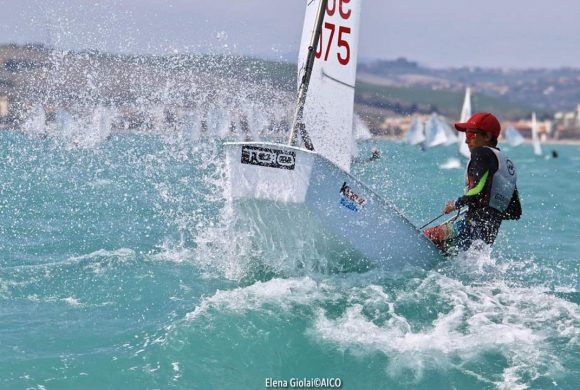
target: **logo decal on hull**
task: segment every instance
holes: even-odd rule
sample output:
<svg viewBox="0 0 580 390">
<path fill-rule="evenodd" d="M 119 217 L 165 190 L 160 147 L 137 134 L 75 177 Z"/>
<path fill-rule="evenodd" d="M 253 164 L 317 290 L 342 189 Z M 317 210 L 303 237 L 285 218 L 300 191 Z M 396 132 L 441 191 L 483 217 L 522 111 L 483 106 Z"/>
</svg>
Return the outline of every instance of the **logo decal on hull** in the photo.
<svg viewBox="0 0 580 390">
<path fill-rule="evenodd" d="M 366 205 L 367 201 L 356 193 L 352 191 L 345 181 L 340 190 L 341 197 L 340 204 L 349 209 L 354 211 L 358 211 Z"/>
<path fill-rule="evenodd" d="M 247 145 L 243 145 L 242 148 L 241 163 L 266 167 L 283 169 L 294 170 L 295 166 L 295 152 L 291 151 L 271 148 L 266 148 Z"/>
</svg>

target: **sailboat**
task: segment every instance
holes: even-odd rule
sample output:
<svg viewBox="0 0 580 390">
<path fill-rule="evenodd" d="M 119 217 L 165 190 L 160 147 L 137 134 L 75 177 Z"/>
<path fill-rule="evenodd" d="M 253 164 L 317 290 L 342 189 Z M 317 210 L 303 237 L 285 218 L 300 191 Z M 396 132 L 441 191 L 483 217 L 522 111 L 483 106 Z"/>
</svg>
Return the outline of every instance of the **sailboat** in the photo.
<svg viewBox="0 0 580 390">
<path fill-rule="evenodd" d="M 426 148 L 430 148 L 441 145 L 445 145 L 448 139 L 443 126 L 442 127 L 440 121 L 438 118 L 436 113 L 433 113 L 431 117 L 427 121 L 425 125 L 425 140 L 424 144 Z"/>
<path fill-rule="evenodd" d="M 538 128 L 537 124 L 536 115 L 534 111 L 532 114 L 532 123 L 531 127 L 532 137 L 533 152 L 535 156 L 540 156 L 542 155 L 542 151 L 539 137 L 538 132 Z"/>
<path fill-rule="evenodd" d="M 460 139 L 458 135 L 462 133 L 452 130 L 446 121 L 437 118 L 438 124 L 442 128 L 445 135 L 447 139 L 444 145 L 448 146 L 453 144 L 459 142 Z M 458 158 L 454 157 L 450 157 L 445 163 L 438 165 L 442 169 L 461 169 L 461 162 Z"/>
<path fill-rule="evenodd" d="M 294 119 L 288 144 L 249 142 L 226 143 L 224 147 L 226 155 L 226 173 L 229 185 L 227 190 L 233 207 L 246 215 L 255 213 L 255 220 L 277 230 L 277 237 L 295 236 L 304 233 L 305 237 L 295 238 L 304 242 L 313 240 L 310 234 L 316 234 L 316 240 L 335 238 L 375 264 L 395 270 L 408 266 L 431 267 L 442 255 L 427 238 L 391 204 L 349 173 L 351 158 L 352 123 L 361 1 L 344 1 L 308 0 L 306 10 L 299 61 L 300 82 Z M 270 234 L 269 230 L 257 234 Z M 303 148 L 296 143 L 302 140 Z"/>
<path fill-rule="evenodd" d="M 417 145 L 423 143 L 425 140 L 425 129 L 424 124 L 419 117 L 415 116 L 412 121 L 408 130 L 406 134 L 406 142 L 411 145 Z"/>
<path fill-rule="evenodd" d="M 514 148 L 520 145 L 524 142 L 524 138 L 518 131 L 518 130 L 511 126 L 509 126 L 505 131 L 505 136 L 506 140 L 510 146 Z"/>
<path fill-rule="evenodd" d="M 446 141 L 443 145 L 448 146 L 458 142 L 458 137 L 456 134 L 457 132 L 451 129 L 451 128 L 446 121 L 439 118 L 437 118 L 439 128 L 440 126 L 446 137 Z"/>
<path fill-rule="evenodd" d="M 359 150 L 358 143 L 367 141 L 371 139 L 372 137 L 370 130 L 359 115 L 355 114 L 353 115 L 352 136 L 352 150 L 351 148 L 352 159 L 354 160 L 359 158 Z"/>
<path fill-rule="evenodd" d="M 372 138 L 372 134 L 370 130 L 359 115 L 355 114 L 353 116 L 353 140 L 361 142 L 370 140 Z"/>
<path fill-rule="evenodd" d="M 464 102 L 462 108 L 459 122 L 466 123 L 472 115 L 471 95 L 471 91 L 470 87 L 467 87 L 465 93 Z M 460 155 L 466 158 L 471 158 L 471 153 L 466 143 L 465 132 L 458 132 L 458 151 Z"/>
</svg>

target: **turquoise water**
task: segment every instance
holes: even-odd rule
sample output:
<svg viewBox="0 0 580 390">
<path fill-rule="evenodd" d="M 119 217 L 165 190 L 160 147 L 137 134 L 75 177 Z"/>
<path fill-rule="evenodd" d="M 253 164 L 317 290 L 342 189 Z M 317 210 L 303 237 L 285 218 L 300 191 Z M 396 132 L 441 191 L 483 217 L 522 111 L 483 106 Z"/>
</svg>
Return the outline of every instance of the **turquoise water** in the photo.
<svg viewBox="0 0 580 390">
<path fill-rule="evenodd" d="M 393 274 L 378 268 L 357 272 L 334 272 L 316 265 L 334 262 L 325 252 L 276 254 L 251 244 L 256 238 L 236 224 L 224 196 L 223 159 L 220 142 L 190 143 L 177 136 L 119 133 L 103 144 L 82 148 L 46 140 L 30 139 L 18 132 L 0 132 L 0 389 L 158 388 L 197 389 L 265 389 L 268 378 L 292 384 L 291 379 L 339 378 L 343 389 L 516 389 L 577 388 L 580 378 L 580 301 L 578 276 L 580 260 L 580 208 L 576 194 L 580 189 L 580 146 L 557 146 L 559 159 L 534 158 L 527 144 L 509 152 L 519 170 L 519 185 L 524 211 L 523 220 L 505 223 L 493 251 L 466 253 L 431 270 L 406 270 Z M 453 153 L 452 147 L 423 153 L 409 146 L 385 141 L 372 143 L 381 149 L 382 158 L 374 163 L 356 163 L 352 170 L 420 226 L 439 213 L 445 201 L 461 193 L 463 171 L 440 168 Z M 281 262 L 288 257 L 301 257 L 301 263 Z M 361 147 L 366 154 L 371 144 Z"/>
</svg>

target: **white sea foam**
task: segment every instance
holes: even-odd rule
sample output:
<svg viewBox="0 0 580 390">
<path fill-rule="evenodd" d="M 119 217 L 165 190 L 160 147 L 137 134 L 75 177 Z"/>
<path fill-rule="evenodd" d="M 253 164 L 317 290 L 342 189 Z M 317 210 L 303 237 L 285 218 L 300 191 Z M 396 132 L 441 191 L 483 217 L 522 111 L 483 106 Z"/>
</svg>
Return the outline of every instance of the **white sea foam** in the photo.
<svg viewBox="0 0 580 390">
<path fill-rule="evenodd" d="M 133 259 L 135 255 L 135 251 L 129 248 L 120 248 L 120 249 L 109 251 L 111 250 L 102 249 L 95 251 L 85 255 L 76 256 L 72 256 L 70 259 L 75 261 L 82 260 L 98 258 L 103 257 L 115 257 L 121 260 L 129 260 Z"/>
<path fill-rule="evenodd" d="M 296 309 L 308 307 L 314 314 L 307 332 L 314 341 L 334 344 L 338 349 L 362 356 L 380 353 L 389 359 L 385 369 L 388 375 L 404 383 L 419 383 L 427 370 L 457 370 L 474 377 L 480 382 L 503 389 L 526 388 L 530 378 L 542 376 L 556 377 L 564 370 L 556 352 L 548 347 L 554 338 L 567 338 L 569 343 L 578 343 L 580 324 L 580 312 L 578 305 L 547 294 L 543 289 L 511 287 L 500 281 L 481 286 L 468 286 L 432 271 L 424 280 L 410 281 L 418 285 L 406 292 L 396 291 L 394 296 L 379 285 L 353 286 L 350 279 L 330 278 L 320 283 L 309 277 L 290 279 L 276 279 L 226 291 L 218 291 L 210 297 L 204 298 L 194 310 L 186 315 L 186 319 L 192 321 L 232 313 L 242 316 L 249 312 L 258 312 L 275 317 L 304 311 Z M 503 372 L 482 374 L 468 369 L 463 365 L 480 364 L 487 354 L 502 355 L 508 364 Z M 419 326 L 405 311 L 414 306 L 424 305 L 427 301 L 438 313 L 432 320 Z M 334 303 L 344 300 L 345 308 L 341 315 L 336 316 Z M 332 314 L 327 312 L 328 304 L 333 304 Z"/>
<path fill-rule="evenodd" d="M 120 264 L 134 261 L 136 257 L 135 251 L 129 248 L 121 248 L 119 249 L 110 251 L 110 250 L 101 249 L 85 255 L 75 256 L 70 257 L 70 261 L 81 263 L 87 262 L 86 268 L 97 274 L 102 274 L 114 268 L 114 264 Z"/>
<path fill-rule="evenodd" d="M 78 299 L 71 296 L 72 297 L 67 297 L 62 299 L 62 300 L 71 306 L 77 307 L 81 306 L 81 302 Z"/>
<path fill-rule="evenodd" d="M 466 251 L 460 253 L 452 259 L 454 270 L 473 277 L 475 275 L 486 275 L 492 273 L 504 273 L 509 266 L 509 264 L 498 263 L 497 259 L 492 256 L 492 247 L 481 241 L 477 241 Z"/>
<path fill-rule="evenodd" d="M 462 165 L 460 160 L 456 158 L 450 158 L 444 163 L 439 165 L 439 168 L 447 170 L 452 169 L 461 169 Z"/>
<path fill-rule="evenodd" d="M 382 353 L 389 357 L 388 374 L 397 377 L 414 373 L 411 382 L 420 381 L 426 368 L 448 369 L 456 368 L 457 360 L 464 362 L 477 362 L 484 353 L 500 353 L 510 364 L 500 382 L 495 378 L 486 378 L 504 388 L 515 388 L 525 382 L 524 378 L 561 371 L 562 367 L 555 352 L 547 348 L 549 338 L 566 337 L 572 342 L 578 339 L 578 331 L 580 324 L 580 311 L 577 305 L 530 288 L 511 288 L 501 283 L 475 287 L 467 286 L 433 272 L 414 292 L 402 295 L 396 299 L 375 295 L 372 300 L 352 305 L 338 318 L 330 318 L 324 310 L 319 307 L 312 334 L 319 341 L 335 343 L 340 349 L 348 349 L 360 354 Z M 425 297 L 431 297 L 428 301 L 444 301 L 443 306 L 437 302 L 438 317 L 419 330 L 397 311 L 398 306 L 414 302 L 418 305 L 424 302 Z M 383 304 L 388 307 L 389 318 L 385 321 L 369 314 L 377 299 L 384 299 Z"/>
<path fill-rule="evenodd" d="M 188 313 L 186 317 L 189 320 L 195 320 L 201 316 L 208 315 L 213 311 L 226 311 L 240 313 L 257 310 L 265 310 L 265 306 L 269 305 L 283 311 L 288 311 L 297 305 L 308 305 L 320 299 L 328 299 L 325 292 L 326 286 L 315 281 L 308 277 L 297 279 L 273 279 L 266 282 L 257 282 L 249 286 L 226 291 L 217 291 L 213 296 L 203 299 L 193 312 Z"/>
<path fill-rule="evenodd" d="M 160 252 L 152 256 L 153 260 L 174 263 L 182 263 L 190 261 L 194 258 L 194 253 L 191 249 L 186 247 L 181 243 L 174 243 L 169 241 L 165 241 L 160 247 Z"/>
</svg>

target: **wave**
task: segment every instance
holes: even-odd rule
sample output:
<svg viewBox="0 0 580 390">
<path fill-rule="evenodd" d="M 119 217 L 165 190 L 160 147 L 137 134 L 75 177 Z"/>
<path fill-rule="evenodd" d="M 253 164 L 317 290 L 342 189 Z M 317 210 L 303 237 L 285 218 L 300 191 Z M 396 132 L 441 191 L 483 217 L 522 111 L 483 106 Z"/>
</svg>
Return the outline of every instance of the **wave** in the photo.
<svg viewBox="0 0 580 390">
<path fill-rule="evenodd" d="M 242 321 L 259 316 L 264 321 L 305 321 L 304 337 L 309 338 L 315 345 L 331 347 L 337 353 L 351 355 L 360 359 L 372 359 L 378 354 L 385 360 L 384 373 L 398 382 L 415 386 L 428 378 L 430 372 L 455 372 L 474 377 L 476 381 L 499 388 L 527 388 L 533 378 L 546 377 L 556 379 L 565 373 L 565 366 L 574 359 L 572 350 L 580 344 L 580 310 L 577 304 L 546 293 L 545 289 L 537 287 L 514 287 L 500 281 L 471 286 L 431 270 L 425 278 L 388 281 L 379 277 L 381 284 L 367 284 L 356 277 L 331 276 L 317 281 L 311 277 L 270 280 L 215 293 L 203 299 L 185 318 L 188 322 L 210 325 L 211 335 L 226 331 L 223 321 Z M 254 342 L 246 334 L 241 342 Z M 227 338 L 234 339 L 241 336 L 228 333 Z"/>
</svg>

